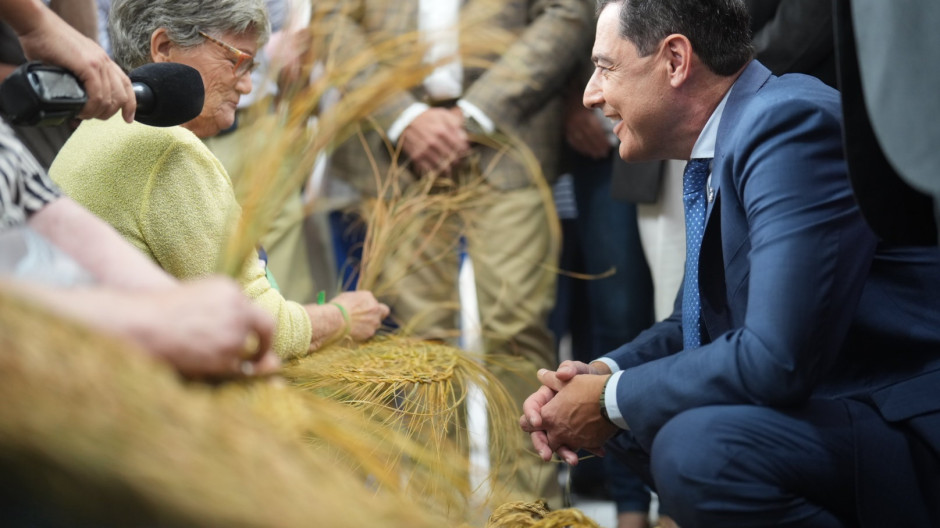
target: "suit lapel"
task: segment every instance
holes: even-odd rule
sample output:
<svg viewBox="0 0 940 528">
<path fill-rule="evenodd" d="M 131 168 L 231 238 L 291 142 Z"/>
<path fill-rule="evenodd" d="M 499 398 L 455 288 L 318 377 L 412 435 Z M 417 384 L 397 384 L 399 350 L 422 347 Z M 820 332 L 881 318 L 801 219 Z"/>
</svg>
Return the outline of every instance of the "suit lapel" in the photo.
<svg viewBox="0 0 940 528">
<path fill-rule="evenodd" d="M 739 306 L 746 306 L 747 282 L 749 275 L 747 254 L 749 250 L 748 229 L 741 205 L 738 200 L 729 157 L 732 147 L 730 138 L 744 106 L 770 77 L 771 72 L 757 61 L 752 61 L 745 69 L 731 90 L 722 115 L 717 134 L 711 180 L 719 182 L 714 201 L 708 215 L 700 253 L 699 276 L 703 318 L 707 335 L 712 338 L 741 323 L 728 309 L 729 303 Z"/>
</svg>

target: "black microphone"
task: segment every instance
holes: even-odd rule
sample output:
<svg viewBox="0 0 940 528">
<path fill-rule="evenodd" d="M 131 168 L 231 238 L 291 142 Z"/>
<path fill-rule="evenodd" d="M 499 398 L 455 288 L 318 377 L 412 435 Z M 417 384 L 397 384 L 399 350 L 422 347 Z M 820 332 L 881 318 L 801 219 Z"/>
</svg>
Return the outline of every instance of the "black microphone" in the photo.
<svg viewBox="0 0 940 528">
<path fill-rule="evenodd" d="M 202 78 L 197 70 L 184 64 L 168 62 L 147 64 L 137 68 L 129 73 L 138 106 L 135 115 L 135 120 L 144 124 L 160 127 L 175 126 L 192 120 L 202 112 L 205 92 Z"/>
<path fill-rule="evenodd" d="M 77 117 L 87 100 L 87 96 L 79 80 L 67 69 L 35 62 L 29 62 L 17 68 L 0 86 L 0 113 L 9 123 L 26 126 L 54 126 Z M 144 124 L 161 127 L 174 126 L 190 121 L 201 113 L 204 101 L 204 89 L 201 75 L 194 68 L 178 63 L 150 63 L 133 70 L 129 75 L 138 105 L 134 120 Z"/>
</svg>

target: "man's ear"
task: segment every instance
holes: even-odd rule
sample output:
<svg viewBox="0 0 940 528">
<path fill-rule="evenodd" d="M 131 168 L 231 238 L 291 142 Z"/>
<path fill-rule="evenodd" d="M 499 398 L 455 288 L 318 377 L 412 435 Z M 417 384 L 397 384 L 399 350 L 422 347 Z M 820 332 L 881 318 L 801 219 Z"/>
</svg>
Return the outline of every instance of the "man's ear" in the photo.
<svg viewBox="0 0 940 528">
<path fill-rule="evenodd" d="M 158 28 L 151 34 L 151 45 L 150 50 L 152 62 L 156 63 L 165 62 L 171 62 L 170 54 L 174 45 L 168 36 L 166 28 Z"/>
<path fill-rule="evenodd" d="M 660 50 L 663 56 L 663 61 L 667 70 L 671 86 L 676 89 L 686 82 L 689 76 L 693 53 L 691 44 L 686 36 L 679 34 L 671 34 L 664 39 Z"/>
</svg>

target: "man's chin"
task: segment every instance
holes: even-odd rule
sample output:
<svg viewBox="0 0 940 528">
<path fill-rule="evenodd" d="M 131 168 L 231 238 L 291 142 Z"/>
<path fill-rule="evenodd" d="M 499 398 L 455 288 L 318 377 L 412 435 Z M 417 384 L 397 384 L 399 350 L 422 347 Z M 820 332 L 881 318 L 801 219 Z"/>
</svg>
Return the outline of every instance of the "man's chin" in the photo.
<svg viewBox="0 0 940 528">
<path fill-rule="evenodd" d="M 649 148 L 649 143 L 643 143 L 635 141 L 625 141 L 622 138 L 618 147 L 618 153 L 620 158 L 629 163 L 637 163 L 656 162 L 670 159 L 662 149 Z"/>
<path fill-rule="evenodd" d="M 638 162 L 654 161 L 635 148 L 633 148 L 628 144 L 621 141 L 618 150 L 620 158 L 627 162 L 633 163 Z"/>
</svg>

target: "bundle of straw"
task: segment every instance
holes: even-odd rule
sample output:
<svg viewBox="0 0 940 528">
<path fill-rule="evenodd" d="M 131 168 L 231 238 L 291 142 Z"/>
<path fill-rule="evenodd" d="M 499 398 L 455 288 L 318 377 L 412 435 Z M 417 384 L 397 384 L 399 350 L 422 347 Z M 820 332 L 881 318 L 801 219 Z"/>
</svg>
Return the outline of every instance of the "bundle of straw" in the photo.
<svg viewBox="0 0 940 528">
<path fill-rule="evenodd" d="M 310 422 L 310 432 L 337 449 L 315 450 L 282 433 L 243 402 L 226 400 L 204 385 L 184 385 L 167 367 L 150 359 L 139 349 L 89 331 L 0 292 L 0 422 L 0 472 L 4 475 L 0 500 L 6 521 L 15 525 L 88 526 L 225 526 L 288 527 L 442 526 L 448 523 L 399 492 L 365 484 L 347 465 L 335 462 L 333 453 L 370 448 L 338 444 L 336 431 L 324 430 L 326 424 Z M 369 427 L 324 405 L 307 402 L 312 414 L 321 408 L 338 426 Z M 382 475 L 374 463 L 367 468 L 370 474 Z M 356 435 L 364 443 L 369 435 Z"/>
<path fill-rule="evenodd" d="M 398 432 L 426 447 L 429 459 L 418 460 L 406 477 L 406 491 L 453 514 L 452 519 L 474 513 L 465 509 L 472 507 L 469 471 L 479 468 L 469 468 L 468 456 L 470 437 L 464 426 L 467 396 L 472 385 L 480 390 L 486 401 L 492 434 L 490 438 L 491 465 L 502 467 L 504 472 L 514 464 L 513 455 L 521 448 L 523 436 L 518 433 L 515 405 L 506 390 L 484 366 L 481 359 L 450 345 L 388 335 L 358 346 L 334 346 L 285 366 L 284 375 L 294 386 L 347 404 L 362 411 L 391 434 Z M 457 476 L 458 481 L 427 478 L 427 474 Z M 406 460 L 410 455 L 402 453 Z"/>
</svg>

